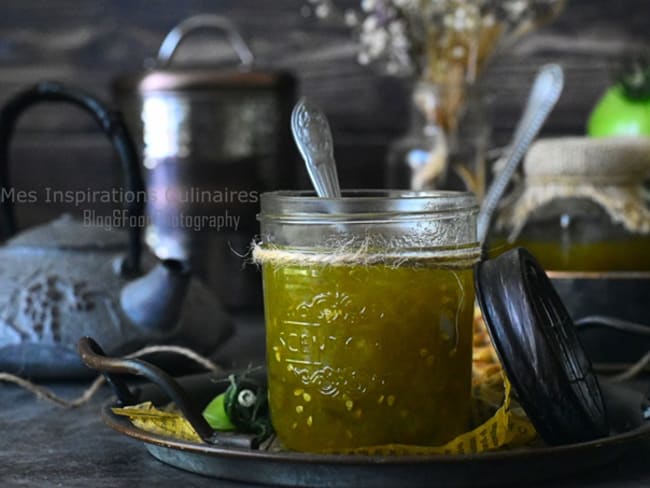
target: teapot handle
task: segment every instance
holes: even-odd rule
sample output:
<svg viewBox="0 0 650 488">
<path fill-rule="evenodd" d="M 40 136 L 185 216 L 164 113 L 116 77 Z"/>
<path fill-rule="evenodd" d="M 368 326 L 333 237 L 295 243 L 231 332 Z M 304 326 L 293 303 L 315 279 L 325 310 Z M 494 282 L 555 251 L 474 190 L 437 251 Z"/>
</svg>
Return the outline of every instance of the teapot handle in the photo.
<svg viewBox="0 0 650 488">
<path fill-rule="evenodd" d="M 110 110 L 101 102 L 86 92 L 70 88 L 55 82 L 43 81 L 17 94 L 0 109 L 0 188 L 5 191 L 10 191 L 10 181 L 8 161 L 9 155 L 9 143 L 21 114 L 27 109 L 41 102 L 66 102 L 77 106 L 91 114 L 102 130 L 109 138 L 120 160 L 125 179 L 126 189 L 134 195 L 140 195 L 144 190 L 144 183 L 140 169 L 137 151 L 119 112 Z M 142 245 L 140 230 L 137 225 L 129 225 L 129 252 L 123 271 L 133 273 L 139 271 Z M 16 233 L 16 219 L 12 199 L 0 199 L 0 214 L 2 218 L 0 225 L 0 231 L 5 238 L 9 238 Z M 138 222 L 144 211 L 144 202 L 140 197 L 128 199 L 125 205 L 129 222 Z"/>
</svg>

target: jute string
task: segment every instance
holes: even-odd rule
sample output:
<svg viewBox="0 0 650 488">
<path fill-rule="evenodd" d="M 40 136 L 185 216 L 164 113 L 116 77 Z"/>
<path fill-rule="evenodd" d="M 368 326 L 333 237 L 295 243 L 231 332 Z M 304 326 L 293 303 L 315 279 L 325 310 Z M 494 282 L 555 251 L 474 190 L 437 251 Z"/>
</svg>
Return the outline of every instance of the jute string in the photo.
<svg viewBox="0 0 650 488">
<path fill-rule="evenodd" d="M 89 402 L 102 386 L 105 381 L 104 376 L 98 376 L 80 396 L 72 399 L 66 399 L 57 395 L 51 390 L 36 384 L 22 377 L 10 373 L 0 372 L 0 381 L 14 384 L 32 393 L 38 398 L 65 408 L 77 408 Z M 178 346 L 166 345 L 144 347 L 124 357 L 131 359 L 137 358 L 156 353 L 170 353 L 185 357 L 200 365 L 209 371 L 221 371 L 220 367 L 209 359 L 197 353 L 190 349 Z"/>
<path fill-rule="evenodd" d="M 253 243 L 252 254 L 252 261 L 258 264 L 269 263 L 276 265 L 328 265 L 332 266 L 349 265 L 368 265 L 381 264 L 398 267 L 407 263 L 422 264 L 434 264 L 446 268 L 467 268 L 475 264 L 481 258 L 481 250 L 479 246 L 472 246 L 467 248 L 426 251 L 417 251 L 409 253 L 399 252 L 371 252 L 366 240 L 365 242 L 355 247 L 345 245 L 327 252 L 308 252 L 299 250 L 280 248 L 260 242 Z"/>
</svg>

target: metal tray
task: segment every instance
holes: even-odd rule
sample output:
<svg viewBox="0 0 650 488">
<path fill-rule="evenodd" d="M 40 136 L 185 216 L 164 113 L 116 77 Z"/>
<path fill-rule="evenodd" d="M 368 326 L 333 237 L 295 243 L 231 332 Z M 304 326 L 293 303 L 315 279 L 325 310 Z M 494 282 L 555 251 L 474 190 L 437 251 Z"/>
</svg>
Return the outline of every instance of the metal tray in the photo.
<svg viewBox="0 0 650 488">
<path fill-rule="evenodd" d="M 609 437 L 594 441 L 571 445 L 511 450 L 472 455 L 387 457 L 383 456 L 343 456 L 269 451 L 184 442 L 148 433 L 133 426 L 128 419 L 113 414 L 110 407 L 117 406 L 114 399 L 103 406 L 102 415 L 106 424 L 120 433 L 143 442 L 150 454 L 164 463 L 188 471 L 217 478 L 253 483 L 305 487 L 454 486 L 505 486 L 561 477 L 594 469 L 621 458 L 641 439 L 650 437 L 650 422 L 644 421 L 641 408 L 645 396 L 629 386 L 602 383 L 613 432 Z M 222 388 L 208 373 L 178 380 L 181 387 L 199 402 L 206 402 Z M 147 385 L 138 392 L 137 400 L 161 404 L 169 401 L 168 396 L 155 386 Z"/>
</svg>

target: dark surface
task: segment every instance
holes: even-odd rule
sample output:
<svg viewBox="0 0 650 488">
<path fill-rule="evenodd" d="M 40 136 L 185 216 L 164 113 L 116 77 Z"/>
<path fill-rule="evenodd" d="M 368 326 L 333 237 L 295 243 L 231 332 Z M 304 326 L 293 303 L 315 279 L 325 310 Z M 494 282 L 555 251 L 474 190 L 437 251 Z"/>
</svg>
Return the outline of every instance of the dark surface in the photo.
<svg viewBox="0 0 650 488">
<path fill-rule="evenodd" d="M 640 324 L 650 324 L 650 307 L 646 306 L 650 293 L 650 273 L 589 273 L 551 272 L 553 283 L 570 313 L 576 320 L 583 317 L 598 315 L 615 317 Z M 626 342 L 621 347 L 631 355 L 626 358 L 612 350 L 608 352 L 608 341 L 604 340 L 598 345 L 594 339 L 589 341 L 590 354 L 604 361 L 615 361 L 641 357 L 650 347 L 650 342 L 637 335 L 620 335 L 613 340 Z M 592 297 L 599 297 L 595 301 Z"/>
<path fill-rule="evenodd" d="M 139 442 L 119 435 L 104 425 L 100 417 L 100 406 L 111 394 L 104 388 L 89 404 L 74 410 L 64 409 L 38 400 L 30 393 L 11 385 L 0 384 L 0 487 L 42 486 L 89 487 L 101 488 L 150 486 L 163 487 L 222 487 L 231 488 L 252 486 L 206 478 L 169 467 L 153 459 Z M 535 486 L 596 487 L 646 487 L 650 485 L 650 467 L 647 462 L 650 455 L 650 441 L 637 446 L 627 458 L 591 473 Z M 258 320 L 244 322 L 233 342 L 220 354 L 225 362 L 232 364 L 236 356 L 235 366 L 241 367 L 258 362 L 263 352 L 262 330 Z M 56 392 L 68 398 L 77 396 L 87 384 L 53 385 Z"/>
</svg>

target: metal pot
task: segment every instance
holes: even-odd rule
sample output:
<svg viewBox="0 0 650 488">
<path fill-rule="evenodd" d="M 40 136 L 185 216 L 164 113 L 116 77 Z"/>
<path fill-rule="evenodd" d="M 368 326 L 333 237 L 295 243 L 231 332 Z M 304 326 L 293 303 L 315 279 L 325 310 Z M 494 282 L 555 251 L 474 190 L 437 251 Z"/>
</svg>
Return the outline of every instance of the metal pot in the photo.
<svg viewBox="0 0 650 488">
<path fill-rule="evenodd" d="M 195 270 L 230 308 L 261 307 L 261 289 L 256 269 L 243 269 L 241 254 L 245 254 L 258 228 L 255 216 L 258 210 L 258 197 L 261 192 L 291 184 L 295 171 L 290 142 L 289 119 L 295 91 L 295 80 L 289 73 L 253 70 L 253 55 L 234 25 L 222 16 L 201 15 L 187 19 L 170 31 L 160 47 L 156 68 L 143 73 L 121 77 L 113 82 L 114 95 L 142 149 L 147 187 L 150 194 L 148 205 L 149 224 L 145 240 L 160 258 L 189 258 Z M 200 29 L 210 29 L 226 35 L 241 61 L 241 66 L 225 68 L 200 66 L 177 68 L 171 66 L 173 55 L 184 38 Z"/>
</svg>

